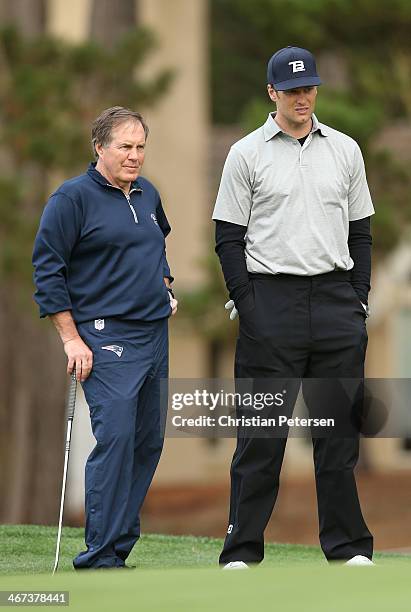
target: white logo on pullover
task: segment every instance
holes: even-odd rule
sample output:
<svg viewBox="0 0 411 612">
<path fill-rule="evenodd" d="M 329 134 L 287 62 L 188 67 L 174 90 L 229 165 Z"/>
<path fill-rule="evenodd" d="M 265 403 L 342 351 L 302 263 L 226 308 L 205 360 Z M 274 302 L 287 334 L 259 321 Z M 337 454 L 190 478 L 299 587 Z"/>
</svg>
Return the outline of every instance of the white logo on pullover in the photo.
<svg viewBox="0 0 411 612">
<path fill-rule="evenodd" d="M 124 350 L 122 346 L 116 345 L 109 345 L 101 347 L 104 350 L 106 350 L 114 352 L 119 358 L 122 356 L 123 350 Z"/>
</svg>

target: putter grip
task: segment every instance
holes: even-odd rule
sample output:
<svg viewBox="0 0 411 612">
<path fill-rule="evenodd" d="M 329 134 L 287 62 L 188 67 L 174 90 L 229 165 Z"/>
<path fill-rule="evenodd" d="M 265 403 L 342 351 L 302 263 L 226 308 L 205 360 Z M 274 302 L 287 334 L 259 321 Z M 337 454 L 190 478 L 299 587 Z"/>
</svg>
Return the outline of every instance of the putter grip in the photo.
<svg viewBox="0 0 411 612">
<path fill-rule="evenodd" d="M 76 375 L 75 371 L 72 372 L 70 384 L 68 398 L 68 404 L 67 417 L 69 420 L 73 420 L 74 416 L 76 396 L 76 392 L 77 384 Z"/>
</svg>

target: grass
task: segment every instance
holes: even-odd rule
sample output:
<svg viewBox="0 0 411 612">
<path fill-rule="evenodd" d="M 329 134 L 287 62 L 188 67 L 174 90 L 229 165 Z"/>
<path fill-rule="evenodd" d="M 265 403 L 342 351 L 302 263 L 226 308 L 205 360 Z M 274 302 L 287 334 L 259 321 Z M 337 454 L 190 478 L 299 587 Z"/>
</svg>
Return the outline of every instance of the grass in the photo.
<svg viewBox="0 0 411 612">
<path fill-rule="evenodd" d="M 138 567 L 133 571 L 73 572 L 71 560 L 83 546 L 83 529 L 64 528 L 59 571 L 53 578 L 50 574 L 54 560 L 56 529 L 42 526 L 1 526 L 0 531 L 0 590 L 65 590 L 70 592 L 70 609 L 77 610 L 119 612 L 119 608 L 155 612 L 250 611 L 254 608 L 306 612 L 386 611 L 405 612 L 411 608 L 411 588 L 410 584 L 411 556 L 380 554 L 374 555 L 378 565 L 372 568 L 350 568 L 327 565 L 319 548 L 281 544 L 266 544 L 266 560 L 260 567 L 241 572 L 221 572 L 216 565 L 222 542 L 218 539 L 154 535 L 143 536 L 130 557 L 129 563 Z"/>
</svg>

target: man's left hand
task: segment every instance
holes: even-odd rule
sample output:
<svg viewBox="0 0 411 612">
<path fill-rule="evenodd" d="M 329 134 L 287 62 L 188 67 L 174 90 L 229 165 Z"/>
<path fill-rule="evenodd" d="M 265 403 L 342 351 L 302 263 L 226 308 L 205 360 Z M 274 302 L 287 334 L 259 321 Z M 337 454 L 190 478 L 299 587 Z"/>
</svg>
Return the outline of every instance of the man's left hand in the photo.
<svg viewBox="0 0 411 612">
<path fill-rule="evenodd" d="M 172 310 L 171 314 L 172 316 L 175 315 L 178 309 L 178 300 L 176 299 L 169 293 L 170 305 Z"/>
<path fill-rule="evenodd" d="M 164 277 L 164 282 L 167 288 L 169 295 L 171 310 L 172 310 L 171 314 L 172 316 L 176 314 L 178 307 L 178 300 L 176 300 L 172 292 L 170 284 L 170 280 L 168 277 Z"/>
<path fill-rule="evenodd" d="M 176 298 L 171 298 L 170 303 L 172 310 L 172 316 L 176 314 L 178 309 L 178 300 L 174 299 Z"/>
</svg>

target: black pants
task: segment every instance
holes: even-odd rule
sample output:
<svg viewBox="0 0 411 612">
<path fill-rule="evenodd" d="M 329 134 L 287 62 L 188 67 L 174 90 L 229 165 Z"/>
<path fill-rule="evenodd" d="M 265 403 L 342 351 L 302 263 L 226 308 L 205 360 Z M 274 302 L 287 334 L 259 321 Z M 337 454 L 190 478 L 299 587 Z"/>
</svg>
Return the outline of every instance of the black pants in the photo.
<svg viewBox="0 0 411 612">
<path fill-rule="evenodd" d="M 364 374 L 364 363 L 367 340 L 364 309 L 350 282 L 350 273 L 336 272 L 309 277 L 286 275 L 250 275 L 255 303 L 253 310 L 240 314 L 240 330 L 235 359 L 235 378 L 263 379 L 310 378 L 320 379 L 349 378 L 361 379 Z M 264 530 L 270 518 L 278 493 L 279 479 L 287 438 L 244 437 L 242 432 L 238 439 L 231 467 L 231 490 L 229 526 L 220 560 L 224 564 L 231 561 L 260 562 L 264 556 Z M 328 560 L 345 560 L 359 554 L 372 558 L 373 539 L 362 517 L 353 470 L 359 457 L 359 436 L 345 438 L 332 436 L 313 439 L 313 448 L 319 519 L 319 531 L 321 547 Z M 309 409 L 313 412 L 316 394 L 309 391 L 303 394 Z"/>
</svg>

